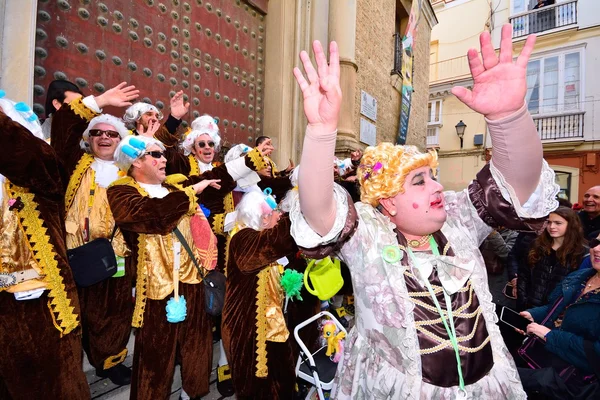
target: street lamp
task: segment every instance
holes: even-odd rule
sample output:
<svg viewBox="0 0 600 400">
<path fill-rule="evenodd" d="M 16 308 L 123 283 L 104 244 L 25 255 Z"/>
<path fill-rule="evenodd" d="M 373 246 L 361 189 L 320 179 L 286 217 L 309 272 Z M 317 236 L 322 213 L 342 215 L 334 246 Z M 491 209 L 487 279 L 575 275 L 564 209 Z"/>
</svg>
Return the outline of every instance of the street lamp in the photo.
<svg viewBox="0 0 600 400">
<path fill-rule="evenodd" d="M 465 130 L 467 126 L 461 119 L 455 126 L 457 135 L 459 137 L 460 141 L 460 147 L 462 150 L 463 146 L 463 139 Z"/>
</svg>

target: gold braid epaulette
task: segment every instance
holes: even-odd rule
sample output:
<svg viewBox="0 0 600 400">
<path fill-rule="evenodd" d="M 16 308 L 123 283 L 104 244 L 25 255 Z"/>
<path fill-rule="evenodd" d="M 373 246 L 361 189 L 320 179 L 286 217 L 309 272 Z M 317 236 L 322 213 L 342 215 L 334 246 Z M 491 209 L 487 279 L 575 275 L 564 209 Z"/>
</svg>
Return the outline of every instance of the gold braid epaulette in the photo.
<svg viewBox="0 0 600 400">
<path fill-rule="evenodd" d="M 49 307 L 55 322 L 55 327 L 64 335 L 74 330 L 79 324 L 78 317 L 67 295 L 56 257 L 54 246 L 50 242 L 50 238 L 47 232 L 47 228 L 43 226 L 40 212 L 34 198 L 35 195 L 25 188 L 10 184 L 9 191 L 12 198 L 20 197 L 24 206 L 18 213 L 20 224 L 28 241 L 34 258 L 40 267 L 43 280 L 48 286 Z"/>
<path fill-rule="evenodd" d="M 189 177 L 190 176 L 199 176 L 200 174 L 198 162 L 192 153 L 188 156 L 190 167 Z"/>
<path fill-rule="evenodd" d="M 256 148 L 255 148 L 247 154 L 246 157 L 249 157 L 253 165 L 254 165 L 255 171 L 259 171 L 266 168 L 267 167 L 267 163 L 265 161 L 263 156 L 260 151 Z"/>
<path fill-rule="evenodd" d="M 84 153 L 78 162 L 71 177 L 70 177 L 65 196 L 65 210 L 68 211 L 73 203 L 75 196 L 80 186 L 83 177 L 94 161 L 94 157 L 88 153 Z"/>
<path fill-rule="evenodd" d="M 137 273 L 136 284 L 136 290 L 135 303 L 132 320 L 132 326 L 138 328 L 142 328 L 147 297 L 146 290 L 147 292 L 148 270 L 145 262 L 146 246 L 146 234 L 139 234 L 138 241 Z"/>
<path fill-rule="evenodd" d="M 270 272 L 270 268 L 264 268 L 257 276 L 256 299 L 256 369 L 255 376 L 261 378 L 266 378 L 268 375 L 267 359 L 266 340 L 268 325 L 266 317 L 267 299 L 267 288 Z"/>
<path fill-rule="evenodd" d="M 84 119 L 88 122 L 96 116 L 100 115 L 89 108 L 82 102 L 82 98 L 78 98 L 70 102 L 68 105 L 73 111 L 76 115 L 83 119 Z"/>
</svg>

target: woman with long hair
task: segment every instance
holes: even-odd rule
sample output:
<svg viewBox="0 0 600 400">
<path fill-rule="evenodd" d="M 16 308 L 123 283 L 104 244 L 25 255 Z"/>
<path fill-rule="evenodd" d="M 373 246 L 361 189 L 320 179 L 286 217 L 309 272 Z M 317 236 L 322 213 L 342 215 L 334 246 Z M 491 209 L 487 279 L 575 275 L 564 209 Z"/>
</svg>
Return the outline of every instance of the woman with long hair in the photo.
<svg viewBox="0 0 600 400">
<path fill-rule="evenodd" d="M 548 296 L 557 285 L 571 272 L 578 269 L 587 251 L 580 220 L 576 212 L 569 208 L 561 206 L 549 214 L 546 228 L 542 234 L 536 238 L 531 247 L 526 262 L 520 263 L 517 282 L 518 289 L 517 302 L 517 308 L 521 310 L 546 304 Z"/>
</svg>

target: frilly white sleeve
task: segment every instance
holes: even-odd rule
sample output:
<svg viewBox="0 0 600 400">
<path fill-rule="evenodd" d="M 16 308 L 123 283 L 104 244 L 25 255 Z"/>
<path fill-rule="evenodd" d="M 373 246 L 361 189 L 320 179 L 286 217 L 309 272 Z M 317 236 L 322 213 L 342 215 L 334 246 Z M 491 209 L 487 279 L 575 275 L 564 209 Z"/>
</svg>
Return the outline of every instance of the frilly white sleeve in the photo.
<svg viewBox="0 0 600 400">
<path fill-rule="evenodd" d="M 325 235 L 321 236 L 312 229 L 305 219 L 300 208 L 300 204 L 298 196 L 291 203 L 291 207 L 289 214 L 291 221 L 291 234 L 298 246 L 305 248 L 314 248 L 320 245 L 332 243 L 336 241 L 344 226 L 348 213 L 348 197 L 347 192 L 340 186 L 334 183 L 334 199 L 336 203 L 336 216 L 331 230 Z"/>
<path fill-rule="evenodd" d="M 525 203 L 521 205 L 517 196 L 514 190 L 501 173 L 494 165 L 492 160 L 490 164 L 490 171 L 500 190 L 504 199 L 512 203 L 518 216 L 522 218 L 540 218 L 545 216 L 558 207 L 558 203 L 556 196 L 560 189 L 559 185 L 555 181 L 555 174 L 546 161 L 542 160 L 542 170 L 538 184 L 534 192 Z"/>
<path fill-rule="evenodd" d="M 82 103 L 87 107 L 93 111 L 97 113 L 101 113 L 103 111 L 102 110 L 98 105 L 94 97 L 95 96 L 90 95 L 82 99 Z"/>
</svg>

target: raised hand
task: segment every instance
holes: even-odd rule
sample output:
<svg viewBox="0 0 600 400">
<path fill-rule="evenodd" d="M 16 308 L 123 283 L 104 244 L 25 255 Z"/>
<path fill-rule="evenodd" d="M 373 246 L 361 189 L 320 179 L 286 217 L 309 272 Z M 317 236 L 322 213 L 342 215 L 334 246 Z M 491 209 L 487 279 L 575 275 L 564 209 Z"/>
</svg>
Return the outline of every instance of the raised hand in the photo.
<svg viewBox="0 0 600 400">
<path fill-rule="evenodd" d="M 123 82 L 118 85 L 108 90 L 99 96 L 95 97 L 96 102 L 100 108 L 107 106 L 123 107 L 127 107 L 132 105 L 132 101 L 139 97 L 139 91 L 133 85 L 127 86 L 127 82 Z"/>
<path fill-rule="evenodd" d="M 289 159 L 289 164 L 287 168 L 286 167 L 285 172 L 289 172 L 293 170 L 295 166 L 295 165 L 292 159 Z"/>
<path fill-rule="evenodd" d="M 190 102 L 184 103 L 183 95 L 183 91 L 179 91 L 171 98 L 170 103 L 170 112 L 173 117 L 179 120 L 186 114 L 189 112 Z"/>
<path fill-rule="evenodd" d="M 148 128 L 145 130 L 142 124 L 139 124 L 139 129 L 138 127 L 137 131 L 140 136 L 150 137 L 148 138 L 153 138 L 156 133 L 159 129 L 161 125 L 160 125 L 159 121 L 151 120 L 148 124 Z"/>
<path fill-rule="evenodd" d="M 517 111 L 523 106 L 527 88 L 526 75 L 527 64 L 534 47 L 536 37 L 532 34 L 528 37 L 522 51 L 515 62 L 513 62 L 512 47 L 512 28 L 510 24 L 505 24 L 502 28 L 500 51 L 500 57 L 496 56 L 489 32 L 483 32 L 480 36 L 480 41 L 482 60 L 475 49 L 470 49 L 467 54 L 470 68 L 474 83 L 472 90 L 461 87 L 454 87 L 451 92 L 467 106 L 491 120 L 503 118 Z"/>
<path fill-rule="evenodd" d="M 322 133 L 330 133 L 337 129 L 338 120 L 342 97 L 340 85 L 339 50 L 336 42 L 332 41 L 329 48 L 330 56 L 329 66 L 320 41 L 313 41 L 313 49 L 317 65 L 316 71 L 308 55 L 305 51 L 300 52 L 300 56 L 308 81 L 304 77 L 299 68 L 294 68 L 293 72 L 296 79 L 303 94 L 304 102 L 304 111 L 308 121 L 309 126 L 322 129 Z"/>
</svg>

